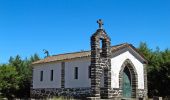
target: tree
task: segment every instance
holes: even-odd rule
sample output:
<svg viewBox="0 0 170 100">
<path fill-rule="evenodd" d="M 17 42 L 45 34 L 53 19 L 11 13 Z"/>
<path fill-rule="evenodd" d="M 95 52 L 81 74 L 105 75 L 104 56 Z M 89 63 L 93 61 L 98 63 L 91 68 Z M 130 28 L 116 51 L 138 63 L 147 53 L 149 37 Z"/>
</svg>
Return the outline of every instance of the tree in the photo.
<svg viewBox="0 0 170 100">
<path fill-rule="evenodd" d="M 30 57 L 30 62 L 34 62 L 35 61 L 40 60 L 40 59 L 39 55 L 35 53 L 34 55 Z"/>
<path fill-rule="evenodd" d="M 138 49 L 140 53 L 142 53 L 146 58 L 148 61 L 150 59 L 152 55 L 151 52 L 152 50 L 148 48 L 148 46 L 145 42 L 141 42 L 139 45 Z"/>
<path fill-rule="evenodd" d="M 4 96 L 8 98 L 9 99 L 14 98 L 16 94 L 16 91 L 19 90 L 19 85 L 21 78 L 16 70 L 16 67 L 8 65 L 3 65 L 1 66 L 0 67 L 0 91 L 2 94 L 2 96 Z"/>
<path fill-rule="evenodd" d="M 157 88 L 159 92 L 159 95 L 163 96 L 167 96 L 170 95 L 170 84 L 169 86 L 170 82 L 170 62 L 167 62 L 165 63 L 160 66 L 161 68 L 158 72 L 158 76 L 160 80 L 158 83 Z"/>
<path fill-rule="evenodd" d="M 28 59 L 26 58 L 25 60 L 21 60 L 20 57 L 21 56 L 16 56 L 12 63 L 13 64 L 17 67 L 17 70 L 19 74 L 22 78 L 19 85 L 20 87 L 20 89 L 16 92 L 18 92 L 17 95 L 19 97 L 23 97 L 21 98 L 26 97 L 27 99 L 30 95 L 31 77 L 32 79 L 32 70 L 31 63 L 40 59 L 41 58 L 37 55 L 39 54 L 35 54 Z"/>
<path fill-rule="evenodd" d="M 40 59 L 41 58 L 37 55 L 39 54 L 35 54 L 28 59 L 27 58 L 23 60 L 22 60 L 20 56 L 18 55 L 15 57 L 10 57 L 9 62 L 9 64 L 7 65 L 14 66 L 16 69 L 16 71 L 20 77 L 20 80 L 18 84 L 19 84 L 19 89 L 16 90 L 15 92 L 16 92 L 15 96 L 22 98 L 24 97 L 28 98 L 30 95 L 30 88 L 31 82 L 32 72 L 31 63 Z"/>
<path fill-rule="evenodd" d="M 148 61 L 147 71 L 148 83 L 148 90 L 149 94 L 148 92 L 149 97 L 158 96 L 165 96 L 170 95 L 170 89 L 169 91 L 170 87 L 169 88 L 170 81 L 170 50 L 168 49 L 167 49 L 164 51 L 160 51 L 159 47 L 157 47 L 155 51 L 152 50 L 148 48 L 147 44 L 145 43 L 141 43 L 138 49 L 139 51 L 140 52 L 145 56 Z"/>
</svg>

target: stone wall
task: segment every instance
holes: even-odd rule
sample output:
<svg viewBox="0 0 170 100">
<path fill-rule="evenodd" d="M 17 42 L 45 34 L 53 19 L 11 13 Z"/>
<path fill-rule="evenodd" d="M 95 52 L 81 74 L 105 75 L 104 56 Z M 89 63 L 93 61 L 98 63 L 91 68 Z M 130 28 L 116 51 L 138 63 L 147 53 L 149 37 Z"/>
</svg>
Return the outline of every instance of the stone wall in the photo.
<svg viewBox="0 0 170 100">
<path fill-rule="evenodd" d="M 85 98 L 90 97 L 92 96 L 91 92 L 91 88 L 62 88 L 64 89 L 60 88 L 46 88 L 40 89 L 41 88 L 37 89 L 31 89 L 31 97 L 34 98 L 47 98 L 63 96 L 68 97 L 78 98 L 82 98 L 87 99 Z M 122 90 L 118 88 L 113 88 L 115 89 L 111 89 L 110 94 L 111 94 L 111 98 L 121 98 L 122 96 Z M 144 98 L 146 91 L 141 89 L 138 89 L 137 98 Z M 104 88 L 101 88 L 100 90 L 100 94 L 101 96 L 104 95 Z"/>
<path fill-rule="evenodd" d="M 63 96 L 68 97 L 81 98 L 85 98 L 91 96 L 91 89 L 89 88 L 55 88 L 57 89 L 53 88 L 42 88 L 37 89 L 31 89 L 31 97 L 34 98 L 49 98 L 53 97 L 57 96 L 55 97 Z"/>
</svg>

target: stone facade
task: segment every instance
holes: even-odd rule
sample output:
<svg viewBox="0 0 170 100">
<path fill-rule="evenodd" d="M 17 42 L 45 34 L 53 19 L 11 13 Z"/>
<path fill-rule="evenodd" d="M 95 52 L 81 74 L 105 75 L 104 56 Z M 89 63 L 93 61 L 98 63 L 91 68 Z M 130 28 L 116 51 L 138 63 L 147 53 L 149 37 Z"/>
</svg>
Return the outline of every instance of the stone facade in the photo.
<svg viewBox="0 0 170 100">
<path fill-rule="evenodd" d="M 82 99 L 82 98 L 86 99 L 86 97 L 91 97 L 94 95 L 91 92 L 91 88 L 40 88 L 36 89 L 31 89 L 31 97 L 34 98 L 51 98 L 57 96 L 55 97 L 62 96 L 77 98 Z M 110 90 L 111 97 L 114 98 L 122 98 L 122 89 L 116 88 L 114 88 Z M 145 97 L 146 91 L 142 89 L 138 89 L 137 96 L 139 98 L 147 98 Z M 105 88 L 100 88 L 100 92 L 101 96 L 103 95 L 105 90 L 103 89 Z"/>
<path fill-rule="evenodd" d="M 144 67 L 144 98 L 147 99 L 148 99 L 148 91 L 147 78 L 147 67 L 146 69 L 147 65 L 145 62 Z"/>
<path fill-rule="evenodd" d="M 100 97 L 100 80 L 101 78 L 102 72 L 104 72 L 104 86 L 103 91 L 104 91 L 102 95 L 101 96 L 103 98 L 110 98 L 111 94 L 110 95 L 111 87 L 111 60 L 110 39 L 106 33 L 103 29 L 98 29 L 97 32 L 92 35 L 91 40 L 91 71 L 91 82 L 92 96 L 95 97 Z M 100 40 L 101 42 L 103 44 L 100 44 Z"/>
<path fill-rule="evenodd" d="M 147 91 L 144 89 L 138 89 L 137 92 L 137 98 L 142 98 L 147 99 L 147 95 L 146 97 Z"/>
<path fill-rule="evenodd" d="M 57 89 L 53 88 L 41 88 L 37 89 L 31 89 L 31 97 L 34 98 L 51 98 L 57 96 L 55 97 L 63 96 L 75 98 L 85 98 L 91 96 L 91 89 L 89 88 L 55 88 Z"/>
</svg>

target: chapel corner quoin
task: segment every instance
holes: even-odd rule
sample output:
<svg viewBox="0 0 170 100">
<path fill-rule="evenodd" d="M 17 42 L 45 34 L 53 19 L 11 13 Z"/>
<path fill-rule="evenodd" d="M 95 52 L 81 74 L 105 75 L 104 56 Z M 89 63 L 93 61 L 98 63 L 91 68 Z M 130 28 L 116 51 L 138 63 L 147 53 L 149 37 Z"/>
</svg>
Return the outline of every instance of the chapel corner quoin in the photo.
<svg viewBox="0 0 170 100">
<path fill-rule="evenodd" d="M 31 90 L 31 97 L 36 98 L 45 98 L 57 96 L 62 96 L 78 98 L 95 99 L 118 99 L 116 100 L 123 99 L 128 99 L 132 98 L 144 100 L 147 99 L 147 73 L 146 69 L 147 65 L 145 62 L 147 62 L 145 58 L 140 54 L 138 52 L 133 45 L 126 43 L 118 44 L 120 45 L 111 46 L 111 40 L 110 38 L 103 28 L 103 22 L 100 18 L 97 22 L 99 26 L 96 32 L 92 35 L 90 39 L 91 49 L 90 51 L 85 51 L 69 53 L 45 57 L 47 58 L 32 63 L 33 71 Z"/>
</svg>

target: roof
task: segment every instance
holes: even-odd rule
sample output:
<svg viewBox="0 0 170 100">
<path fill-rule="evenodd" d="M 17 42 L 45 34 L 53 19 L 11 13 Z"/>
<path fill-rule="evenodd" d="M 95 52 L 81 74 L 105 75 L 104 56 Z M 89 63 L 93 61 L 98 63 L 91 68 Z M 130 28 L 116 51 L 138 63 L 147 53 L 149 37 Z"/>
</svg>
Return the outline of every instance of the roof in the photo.
<svg viewBox="0 0 170 100">
<path fill-rule="evenodd" d="M 40 60 L 37 61 L 32 63 L 33 65 L 38 64 L 46 63 L 58 61 L 67 60 L 78 58 L 86 57 L 90 57 L 91 53 L 91 51 L 83 51 L 79 52 L 75 52 L 71 53 L 60 54 L 52 56 L 50 56 L 44 59 Z M 135 47 L 130 44 L 126 43 L 121 44 L 117 45 L 111 47 L 111 51 L 112 53 L 117 51 L 126 47 L 131 47 L 133 49 L 137 52 L 146 60 L 143 55 L 140 54 Z"/>
</svg>

